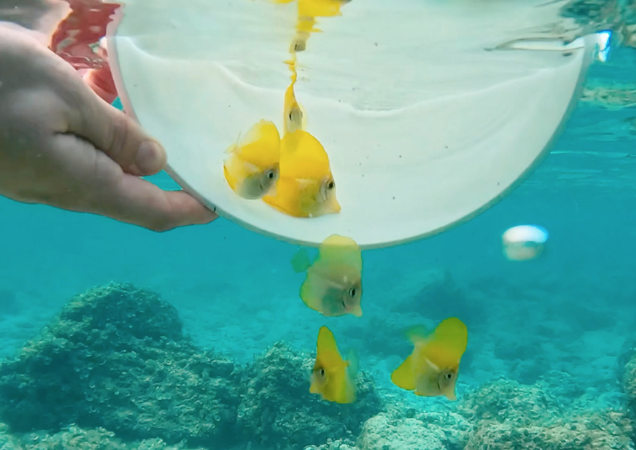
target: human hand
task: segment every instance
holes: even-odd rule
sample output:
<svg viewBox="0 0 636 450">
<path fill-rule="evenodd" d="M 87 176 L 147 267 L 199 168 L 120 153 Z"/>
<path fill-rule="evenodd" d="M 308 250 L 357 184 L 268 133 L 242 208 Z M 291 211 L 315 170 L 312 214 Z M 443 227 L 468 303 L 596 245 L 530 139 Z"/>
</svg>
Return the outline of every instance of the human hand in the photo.
<svg viewBox="0 0 636 450">
<path fill-rule="evenodd" d="M 40 203 L 72 211 L 93 213 L 158 231 L 165 231 L 179 226 L 210 223 L 217 216 L 184 191 L 164 191 L 140 177 L 159 173 L 166 165 L 166 151 L 142 130 L 140 126 L 120 111 L 106 103 L 85 84 L 73 68 L 43 45 L 38 39 L 11 26 L 0 23 L 0 194 L 15 200 L 28 203 Z"/>
</svg>

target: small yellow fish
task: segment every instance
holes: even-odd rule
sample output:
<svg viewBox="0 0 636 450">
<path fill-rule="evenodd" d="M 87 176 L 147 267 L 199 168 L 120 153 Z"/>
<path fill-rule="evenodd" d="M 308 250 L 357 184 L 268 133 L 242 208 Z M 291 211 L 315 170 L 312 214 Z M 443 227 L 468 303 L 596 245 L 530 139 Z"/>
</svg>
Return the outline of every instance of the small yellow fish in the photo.
<svg viewBox="0 0 636 450">
<path fill-rule="evenodd" d="M 324 148 L 316 138 L 304 130 L 298 130 L 284 136 L 281 142 L 280 155 L 280 174 L 275 195 L 264 196 L 263 201 L 282 212 L 295 217 L 316 217 L 328 214 L 340 213 L 341 207 L 336 198 L 336 184 L 330 168 L 328 156 Z"/>
<path fill-rule="evenodd" d="M 287 134 L 292 133 L 298 130 L 302 130 L 306 128 L 306 118 L 303 109 L 296 100 L 294 89 L 295 79 L 287 89 L 285 94 L 284 109 L 284 133 Z M 294 80 L 295 78 L 295 68 L 291 68 L 294 72 Z"/>
<path fill-rule="evenodd" d="M 463 322 L 456 318 L 450 318 L 441 322 L 433 333 L 428 334 L 421 328 L 411 329 L 408 334 L 415 348 L 412 353 L 391 375 L 391 379 L 394 384 L 406 390 L 415 391 L 415 395 L 430 397 L 443 395 L 450 401 L 456 400 L 455 387 L 461 358 L 467 348 L 467 329 Z"/>
<path fill-rule="evenodd" d="M 297 273 L 307 271 L 307 276 L 300 289 L 300 297 L 308 307 L 319 312 L 323 315 L 333 317 L 351 314 L 357 317 L 362 317 L 361 301 L 362 293 L 362 260 L 361 251 L 357 244 L 350 238 L 333 234 L 320 245 L 318 255 L 312 264 L 305 249 L 299 250 L 292 260 L 292 267 Z"/>
<path fill-rule="evenodd" d="M 230 155 L 224 162 L 224 172 L 226 180 L 232 189 L 240 196 L 247 199 L 258 199 L 268 194 L 274 194 L 277 181 L 279 177 L 280 135 L 275 125 L 271 121 L 261 120 L 250 129 L 243 139 L 239 138 L 236 143 L 227 149 L 226 153 Z"/>
<path fill-rule="evenodd" d="M 317 341 L 317 354 L 315 363 L 312 371 L 310 393 L 315 394 L 319 394 L 323 399 L 331 402 L 344 403 L 353 403 L 356 399 L 356 388 L 355 379 L 357 371 L 357 359 L 353 352 L 347 360 L 343 360 L 336 343 L 334 335 L 326 326 L 320 328 Z"/>
</svg>

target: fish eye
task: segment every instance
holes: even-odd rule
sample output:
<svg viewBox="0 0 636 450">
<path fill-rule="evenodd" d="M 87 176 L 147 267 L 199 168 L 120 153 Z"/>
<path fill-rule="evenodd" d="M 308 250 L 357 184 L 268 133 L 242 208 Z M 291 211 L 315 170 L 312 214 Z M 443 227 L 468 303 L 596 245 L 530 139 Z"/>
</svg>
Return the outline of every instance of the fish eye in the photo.
<svg viewBox="0 0 636 450">
<path fill-rule="evenodd" d="M 335 182 L 332 180 L 330 180 L 327 184 L 327 189 L 332 190 L 335 186 Z"/>
<path fill-rule="evenodd" d="M 452 378 L 452 373 L 448 372 L 445 376 L 445 377 L 447 380 L 451 380 Z"/>
<path fill-rule="evenodd" d="M 275 175 L 274 171 L 271 171 L 271 170 L 267 173 L 267 177 L 270 179 L 274 179 Z"/>
<path fill-rule="evenodd" d="M 322 368 L 319 370 L 320 376 L 324 376 L 325 374 L 325 370 Z"/>
<path fill-rule="evenodd" d="M 293 120 L 293 113 L 291 110 L 289 114 L 289 119 L 292 120 Z"/>
<path fill-rule="evenodd" d="M 354 297 L 355 297 L 357 292 L 356 288 L 351 288 L 349 291 L 349 296 Z"/>
</svg>

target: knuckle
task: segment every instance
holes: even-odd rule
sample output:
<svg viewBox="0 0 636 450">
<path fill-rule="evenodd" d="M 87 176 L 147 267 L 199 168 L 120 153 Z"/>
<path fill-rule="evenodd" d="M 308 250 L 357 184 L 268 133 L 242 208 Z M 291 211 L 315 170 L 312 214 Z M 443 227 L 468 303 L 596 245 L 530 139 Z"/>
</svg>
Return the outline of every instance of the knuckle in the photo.
<svg viewBox="0 0 636 450">
<path fill-rule="evenodd" d="M 108 128 L 108 135 L 106 138 L 107 148 L 101 149 L 120 162 L 120 164 L 131 164 L 133 161 L 132 155 L 126 155 L 125 148 L 126 142 L 128 141 L 130 132 L 130 127 L 126 117 L 122 114 L 115 114 L 112 120 L 112 126 Z"/>
</svg>

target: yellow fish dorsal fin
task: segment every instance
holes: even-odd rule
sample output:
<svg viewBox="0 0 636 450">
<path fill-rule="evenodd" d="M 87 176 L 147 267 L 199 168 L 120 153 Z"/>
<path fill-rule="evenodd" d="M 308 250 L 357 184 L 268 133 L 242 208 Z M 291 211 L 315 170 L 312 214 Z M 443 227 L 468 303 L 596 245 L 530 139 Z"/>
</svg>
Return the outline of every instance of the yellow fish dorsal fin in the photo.
<svg viewBox="0 0 636 450">
<path fill-rule="evenodd" d="M 291 261 L 292 266 L 294 271 L 298 273 L 306 271 L 310 267 L 311 263 L 308 252 L 305 248 L 301 248 L 293 257 Z"/>
<path fill-rule="evenodd" d="M 463 322 L 457 318 L 449 318 L 441 322 L 435 330 L 429 341 L 424 346 L 421 351 L 428 359 L 440 368 L 457 367 L 467 347 L 467 328 Z"/>
<path fill-rule="evenodd" d="M 337 235 L 331 235 L 322 242 L 319 249 L 319 256 L 322 262 L 336 262 L 346 264 L 355 267 L 358 271 L 362 271 L 362 261 L 361 250 L 355 241 L 349 237 Z"/>
<path fill-rule="evenodd" d="M 411 353 L 404 361 L 391 375 L 391 381 L 397 386 L 403 389 L 411 391 L 416 389 L 416 378 L 415 369 L 413 365 L 413 356 Z"/>
<path fill-rule="evenodd" d="M 286 177 L 294 179 L 308 179 L 319 180 L 331 175 L 330 166 L 328 156 L 324 148 L 316 138 L 309 133 L 303 130 L 298 130 L 284 136 L 281 142 L 280 157 L 280 169 L 281 177 Z"/>
<path fill-rule="evenodd" d="M 326 326 L 320 327 L 317 344 L 317 354 L 316 361 L 329 372 L 340 367 L 344 369 L 345 363 L 338 349 L 334 335 Z"/>
<path fill-rule="evenodd" d="M 274 123 L 263 119 L 251 127 L 249 131 L 241 138 L 240 137 L 236 146 L 236 153 L 244 160 L 261 168 L 266 168 L 278 163 L 280 159 L 280 135 Z"/>
</svg>

